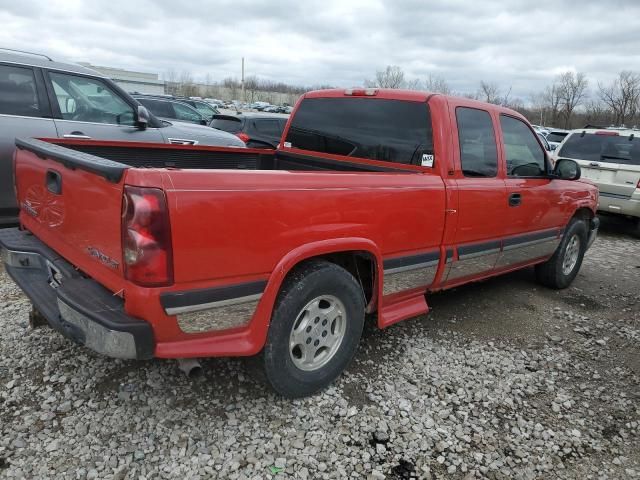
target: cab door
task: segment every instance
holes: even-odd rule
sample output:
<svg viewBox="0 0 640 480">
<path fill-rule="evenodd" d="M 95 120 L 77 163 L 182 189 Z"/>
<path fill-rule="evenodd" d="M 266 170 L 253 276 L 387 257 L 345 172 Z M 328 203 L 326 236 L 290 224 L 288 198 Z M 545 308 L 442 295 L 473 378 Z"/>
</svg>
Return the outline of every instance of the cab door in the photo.
<svg viewBox="0 0 640 480">
<path fill-rule="evenodd" d="M 453 245 L 445 245 L 447 252 L 446 266 L 442 281 L 447 284 L 462 282 L 472 277 L 482 276 L 493 271 L 500 252 L 500 239 L 504 232 L 504 217 L 507 212 L 507 201 L 503 170 L 499 161 L 495 119 L 488 110 L 457 104 L 450 99 L 450 116 L 454 139 L 457 138 L 458 148 L 453 148 L 456 167 L 454 174 L 458 197 L 456 230 Z"/>
<path fill-rule="evenodd" d="M 500 135 L 500 142 L 506 175 L 505 180 L 508 202 L 504 221 L 505 234 L 502 251 L 496 267 L 505 268 L 552 255 L 560 241 L 563 226 L 572 204 L 572 199 L 564 193 L 562 186 L 563 182 L 549 178 L 549 165 L 546 153 L 529 125 L 519 118 L 502 113 L 499 115 Z"/>
</svg>

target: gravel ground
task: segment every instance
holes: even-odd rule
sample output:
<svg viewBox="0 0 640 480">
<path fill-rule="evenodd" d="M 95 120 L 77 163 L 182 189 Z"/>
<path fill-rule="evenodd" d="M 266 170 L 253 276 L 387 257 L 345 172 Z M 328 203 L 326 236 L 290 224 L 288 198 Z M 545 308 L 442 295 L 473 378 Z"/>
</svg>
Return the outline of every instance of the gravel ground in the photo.
<svg viewBox="0 0 640 480">
<path fill-rule="evenodd" d="M 44 328 L 31 331 L 26 327 L 29 304 L 2 270 L 0 279 L 0 478 L 122 479 L 195 478 L 263 479 L 278 478 L 323 479 L 327 478 L 397 479 L 420 478 L 514 478 L 609 479 L 640 478 L 640 355 L 640 241 L 631 238 L 618 223 L 605 223 L 601 236 L 587 256 L 581 272 L 571 288 L 557 293 L 534 284 L 532 269 L 429 297 L 432 313 L 381 332 L 368 326 L 355 362 L 337 384 L 314 398 L 292 401 L 283 400 L 252 380 L 243 359 L 212 359 L 204 361 L 205 373 L 199 380 L 187 380 L 171 361 L 130 362 L 101 358 Z"/>
</svg>

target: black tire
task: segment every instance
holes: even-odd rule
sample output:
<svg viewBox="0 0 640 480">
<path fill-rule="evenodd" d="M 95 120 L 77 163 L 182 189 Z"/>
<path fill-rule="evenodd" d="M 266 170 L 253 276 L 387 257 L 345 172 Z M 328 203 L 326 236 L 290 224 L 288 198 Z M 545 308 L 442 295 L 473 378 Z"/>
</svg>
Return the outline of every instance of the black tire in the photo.
<svg viewBox="0 0 640 480">
<path fill-rule="evenodd" d="M 636 238 L 640 238 L 640 218 L 636 219 L 634 228 L 633 228 L 632 232 Z"/>
<path fill-rule="evenodd" d="M 263 377 L 274 390 L 285 397 L 293 398 L 311 395 L 325 388 L 333 382 L 352 361 L 361 337 L 364 321 L 365 300 L 362 289 L 355 278 L 343 268 L 324 260 L 311 260 L 295 268 L 285 281 L 278 296 L 271 320 L 265 347 L 257 359 L 257 367 L 262 369 L 257 377 Z M 341 302 L 346 313 L 344 322 L 342 339 L 326 363 L 315 370 L 307 371 L 300 369 L 294 362 L 290 348 L 290 338 L 292 330 L 298 322 L 300 314 L 309 303 L 322 296 L 333 296 Z"/>
<path fill-rule="evenodd" d="M 538 282 L 548 287 L 555 289 L 563 289 L 568 287 L 576 277 L 580 269 L 586 249 L 588 238 L 588 231 L 586 222 L 578 218 L 573 218 L 569 223 L 562 239 L 554 254 L 549 260 L 542 264 L 536 265 L 535 270 Z M 575 237 L 579 240 L 579 247 L 577 260 L 571 270 L 567 272 L 563 271 L 563 266 L 569 244 Z"/>
</svg>

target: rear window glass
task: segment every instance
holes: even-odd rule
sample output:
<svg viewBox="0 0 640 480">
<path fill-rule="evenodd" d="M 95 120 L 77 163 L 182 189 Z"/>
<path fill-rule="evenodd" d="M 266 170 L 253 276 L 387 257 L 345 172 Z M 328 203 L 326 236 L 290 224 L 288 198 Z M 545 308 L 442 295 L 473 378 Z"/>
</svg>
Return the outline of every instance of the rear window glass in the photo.
<svg viewBox="0 0 640 480">
<path fill-rule="evenodd" d="M 277 137 L 281 136 L 283 129 L 282 123 L 277 120 L 255 120 L 254 124 L 257 131 L 266 135 Z"/>
<path fill-rule="evenodd" d="M 222 118 L 214 118 L 209 126 L 226 132 L 235 134 L 241 131 L 242 125 L 240 119 Z"/>
<path fill-rule="evenodd" d="M 576 133 L 567 138 L 559 153 L 559 156 L 582 160 L 599 162 L 625 164 L 634 165 L 640 165 L 640 139 L 634 136 L 605 135 L 599 134 L 586 134 Z"/>
<path fill-rule="evenodd" d="M 39 108 L 34 76 L 32 69 L 27 68 L 0 65 L 0 114 L 4 114 L 26 116 L 39 116 Z"/>
<path fill-rule="evenodd" d="M 552 132 L 547 135 L 546 139 L 550 142 L 555 142 L 559 143 L 563 141 L 563 140 L 568 134 L 568 132 Z"/>
<path fill-rule="evenodd" d="M 384 99 L 358 98 L 312 98 L 303 101 L 294 116 L 285 141 L 291 144 L 291 147 L 311 151 L 407 164 L 419 164 L 423 154 L 433 154 L 432 129 L 428 106 L 423 103 Z"/>
</svg>

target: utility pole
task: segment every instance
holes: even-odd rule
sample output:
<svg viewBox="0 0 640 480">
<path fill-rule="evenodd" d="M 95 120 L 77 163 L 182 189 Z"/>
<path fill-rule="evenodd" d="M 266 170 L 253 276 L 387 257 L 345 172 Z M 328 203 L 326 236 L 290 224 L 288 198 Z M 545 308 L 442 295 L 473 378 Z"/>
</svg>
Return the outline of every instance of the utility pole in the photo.
<svg viewBox="0 0 640 480">
<path fill-rule="evenodd" d="M 242 63 L 241 82 L 241 99 L 244 104 L 245 100 L 245 82 L 244 69 L 245 71 L 244 64 L 244 57 L 242 57 Z"/>
</svg>

